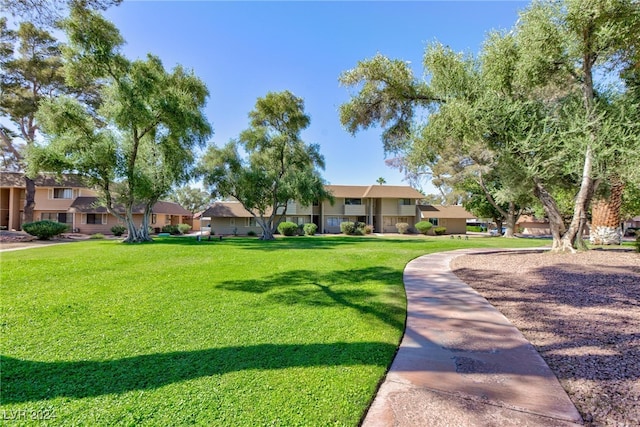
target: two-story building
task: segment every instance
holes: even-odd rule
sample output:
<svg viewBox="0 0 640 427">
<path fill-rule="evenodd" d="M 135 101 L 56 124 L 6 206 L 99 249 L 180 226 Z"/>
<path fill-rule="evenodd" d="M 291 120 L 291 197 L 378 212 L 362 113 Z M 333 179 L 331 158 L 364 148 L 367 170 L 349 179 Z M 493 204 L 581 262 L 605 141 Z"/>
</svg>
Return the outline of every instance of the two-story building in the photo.
<svg viewBox="0 0 640 427">
<path fill-rule="evenodd" d="M 326 189 L 335 197 L 333 205 L 327 200 L 308 206 L 303 206 L 294 201 L 289 202 L 286 209 L 277 217 L 276 222 L 285 220 L 299 224 L 312 223 L 317 224 L 319 233 L 340 233 L 340 223 L 345 222 L 360 222 L 371 225 L 375 233 L 396 233 L 396 223 L 407 223 L 412 228 L 419 221 L 430 220 L 437 225 L 446 226 L 448 233 L 466 233 L 466 218 L 474 217 L 461 207 L 434 207 L 429 211 L 419 204 L 424 195 L 409 186 L 374 185 L 366 186 L 326 185 Z M 202 224 L 208 231 L 209 227 L 215 234 L 234 234 L 245 235 L 250 231 L 260 234 L 261 230 L 255 221 L 254 216 L 237 201 L 221 201 L 215 203 L 202 213 Z"/>
<path fill-rule="evenodd" d="M 86 234 L 102 233 L 108 234 L 113 226 L 119 223 L 118 219 L 107 212 L 106 208 L 100 206 L 97 192 L 87 186 L 80 176 L 68 175 L 59 176 L 42 174 L 35 179 L 36 189 L 35 196 L 34 221 L 43 220 L 51 220 L 67 224 L 70 231 Z M 2 172 L 0 176 L 0 227 L 12 230 L 19 230 L 24 220 L 25 190 L 24 173 Z M 155 204 L 152 210 L 151 226 L 157 232 L 165 225 L 185 223 L 190 223 L 192 214 L 177 203 L 161 201 Z M 143 207 L 139 206 L 134 209 L 134 220 L 138 225 L 142 223 Z"/>
</svg>

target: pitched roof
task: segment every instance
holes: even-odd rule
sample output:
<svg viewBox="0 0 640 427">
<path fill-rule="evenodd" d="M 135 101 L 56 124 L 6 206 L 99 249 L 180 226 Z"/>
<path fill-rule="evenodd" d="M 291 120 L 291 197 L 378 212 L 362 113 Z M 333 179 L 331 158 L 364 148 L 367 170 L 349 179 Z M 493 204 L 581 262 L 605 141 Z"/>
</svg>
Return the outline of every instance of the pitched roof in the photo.
<svg viewBox="0 0 640 427">
<path fill-rule="evenodd" d="M 62 187 L 85 188 L 89 187 L 82 176 L 66 174 L 65 175 L 47 174 L 39 174 L 34 180 L 36 186 L 43 187 Z M 24 173 L 16 172 L 2 172 L 0 175 L 0 187 L 25 187 L 24 179 L 25 175 Z"/>
<path fill-rule="evenodd" d="M 363 186 L 333 185 L 326 185 L 325 189 L 333 194 L 334 197 L 372 198 L 400 198 L 421 199 L 425 196 L 410 186 L 375 185 Z"/>
<path fill-rule="evenodd" d="M 72 203 L 70 207 L 73 211 L 81 213 L 106 213 L 107 211 L 105 207 L 99 205 L 99 197 L 83 197 L 77 197 Z M 191 212 L 190 212 L 177 203 L 165 201 L 159 201 L 153 205 L 152 213 L 157 214 L 192 216 Z M 133 207 L 133 214 L 142 214 L 144 211 L 144 205 L 137 205 Z M 116 209 L 121 212 L 125 211 L 122 206 L 117 206 Z"/>
<path fill-rule="evenodd" d="M 246 210 L 240 202 L 234 201 L 227 201 L 221 202 L 219 201 L 214 203 L 202 213 L 202 218 L 206 217 L 210 218 L 217 217 L 239 217 L 237 218 L 254 217 L 248 210 Z"/>
<path fill-rule="evenodd" d="M 453 206 L 431 205 L 419 205 L 418 208 L 420 212 L 421 218 L 425 219 L 430 218 L 437 218 L 460 219 L 475 218 L 475 216 L 467 211 L 461 206 Z"/>
</svg>

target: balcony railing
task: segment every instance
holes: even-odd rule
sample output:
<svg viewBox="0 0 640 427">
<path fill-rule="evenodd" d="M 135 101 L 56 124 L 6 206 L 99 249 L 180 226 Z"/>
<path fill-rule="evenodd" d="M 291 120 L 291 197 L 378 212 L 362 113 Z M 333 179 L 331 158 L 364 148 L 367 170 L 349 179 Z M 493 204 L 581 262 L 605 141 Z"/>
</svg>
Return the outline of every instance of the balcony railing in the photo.
<svg viewBox="0 0 640 427">
<path fill-rule="evenodd" d="M 344 215 L 353 216 L 361 216 L 366 215 L 366 206 L 364 205 L 345 205 L 344 208 Z"/>
<path fill-rule="evenodd" d="M 399 205 L 398 208 L 398 215 L 401 216 L 415 216 L 416 214 L 416 206 L 414 205 Z"/>
<path fill-rule="evenodd" d="M 307 206 L 302 206 L 294 202 L 295 203 L 288 203 L 287 206 L 287 215 L 311 215 L 312 213 L 312 207 L 311 205 Z"/>
</svg>

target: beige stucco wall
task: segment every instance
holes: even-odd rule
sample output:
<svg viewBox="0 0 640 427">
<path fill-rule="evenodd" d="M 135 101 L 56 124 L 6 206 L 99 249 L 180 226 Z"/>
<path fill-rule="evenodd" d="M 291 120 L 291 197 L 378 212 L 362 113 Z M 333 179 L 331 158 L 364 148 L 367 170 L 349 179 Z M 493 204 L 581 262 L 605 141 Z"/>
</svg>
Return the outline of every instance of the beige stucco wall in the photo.
<svg viewBox="0 0 640 427">
<path fill-rule="evenodd" d="M 446 234 L 466 234 L 466 219 L 458 219 L 444 218 L 439 218 L 439 227 L 446 227 Z"/>
</svg>

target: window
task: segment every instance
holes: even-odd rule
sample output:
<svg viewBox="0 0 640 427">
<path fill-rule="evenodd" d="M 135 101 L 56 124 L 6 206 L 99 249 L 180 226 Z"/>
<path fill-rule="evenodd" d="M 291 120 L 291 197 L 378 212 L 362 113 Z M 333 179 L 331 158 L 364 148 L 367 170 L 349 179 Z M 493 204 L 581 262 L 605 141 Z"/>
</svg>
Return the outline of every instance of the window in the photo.
<svg viewBox="0 0 640 427">
<path fill-rule="evenodd" d="M 245 225 L 247 227 L 255 227 L 256 225 L 256 221 L 254 217 L 248 217 L 250 218 L 246 218 Z"/>
<path fill-rule="evenodd" d="M 431 225 L 438 226 L 439 224 L 438 218 L 430 218 L 427 220 L 433 224 Z"/>
<path fill-rule="evenodd" d="M 287 221 L 292 222 L 298 225 L 303 225 L 305 222 L 305 217 L 287 217 L 286 219 Z"/>
<path fill-rule="evenodd" d="M 362 199 L 360 198 L 345 198 L 345 205 L 362 205 Z"/>
<path fill-rule="evenodd" d="M 41 220 L 46 220 L 58 222 L 68 224 L 72 224 L 73 216 L 64 212 L 42 212 L 41 215 Z"/>
<path fill-rule="evenodd" d="M 156 214 L 152 214 L 151 217 L 151 222 L 152 224 L 156 224 L 157 222 L 157 216 Z"/>
<path fill-rule="evenodd" d="M 412 199 L 399 199 L 399 205 L 405 206 L 409 206 L 412 205 L 411 200 Z"/>
<path fill-rule="evenodd" d="M 54 188 L 53 191 L 53 198 L 56 199 L 72 199 L 73 197 L 73 192 L 72 188 Z"/>
<path fill-rule="evenodd" d="M 327 217 L 327 226 L 330 227 L 339 227 L 341 222 L 339 217 Z"/>
<path fill-rule="evenodd" d="M 86 214 L 86 223 L 89 224 L 102 224 L 102 214 L 94 214 L 88 213 L 90 214 Z"/>
</svg>

